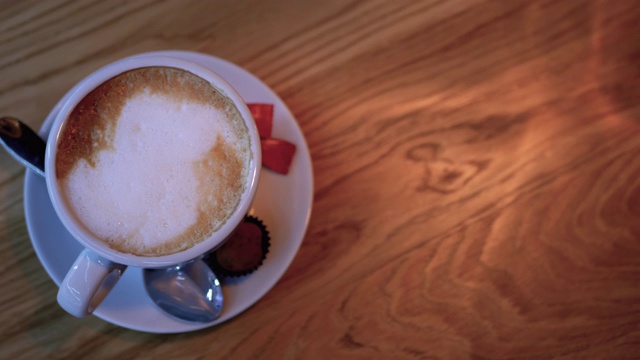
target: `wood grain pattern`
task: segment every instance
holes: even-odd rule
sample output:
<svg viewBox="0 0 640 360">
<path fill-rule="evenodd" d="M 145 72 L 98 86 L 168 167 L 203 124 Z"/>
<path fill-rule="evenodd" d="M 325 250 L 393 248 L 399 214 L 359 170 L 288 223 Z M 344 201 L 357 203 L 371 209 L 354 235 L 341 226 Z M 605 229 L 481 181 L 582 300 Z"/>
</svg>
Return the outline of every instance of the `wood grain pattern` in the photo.
<svg viewBox="0 0 640 360">
<path fill-rule="evenodd" d="M 265 81 L 286 101 L 298 120 L 309 143 L 315 175 L 315 201 L 309 230 L 297 257 L 283 279 L 255 306 L 226 324 L 198 332 L 175 335 L 152 335 L 123 329 L 95 318 L 75 319 L 60 309 L 54 300 L 57 289 L 40 264 L 30 244 L 23 214 L 23 169 L 6 154 L 0 153 L 0 334 L 0 358 L 105 358 L 344 359 L 635 359 L 640 357 L 640 7 L 636 1 L 574 0 L 552 1 L 435 0 L 423 1 L 15 1 L 0 1 L 0 114 L 11 114 L 38 128 L 49 110 L 72 85 L 97 68 L 124 56 L 159 49 L 184 49 L 213 54 L 241 65 Z"/>
</svg>

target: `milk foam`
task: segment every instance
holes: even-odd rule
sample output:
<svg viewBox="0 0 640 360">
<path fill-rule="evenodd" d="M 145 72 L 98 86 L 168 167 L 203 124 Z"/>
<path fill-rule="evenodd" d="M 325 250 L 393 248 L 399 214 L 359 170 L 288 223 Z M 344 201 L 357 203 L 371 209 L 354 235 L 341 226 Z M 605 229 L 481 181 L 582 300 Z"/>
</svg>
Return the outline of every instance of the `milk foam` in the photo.
<svg viewBox="0 0 640 360">
<path fill-rule="evenodd" d="M 156 254 L 158 248 L 177 240 L 182 243 L 168 246 L 179 250 L 191 246 L 194 239 L 184 238 L 204 217 L 211 222 L 205 232 L 215 230 L 225 222 L 228 214 L 235 209 L 239 194 L 222 195 L 213 192 L 234 191 L 223 184 L 216 184 L 216 176 L 210 176 L 204 180 L 198 172 L 198 164 L 208 164 L 213 167 L 223 166 L 218 158 L 206 159 L 221 142 L 242 157 L 243 164 L 249 162 L 248 142 L 239 141 L 237 133 L 228 120 L 229 116 L 221 109 L 205 104 L 176 101 L 169 95 L 144 91 L 127 100 L 120 113 L 110 146 L 95 153 L 91 164 L 85 159 L 80 159 L 70 171 L 63 184 L 70 205 L 81 222 L 98 237 L 107 240 L 113 248 L 140 254 Z M 215 203 L 230 198 L 235 199 L 231 206 Z M 224 214 L 211 214 L 211 209 L 223 209 Z M 201 236 L 202 230 L 195 229 L 195 234 Z M 242 179 L 246 179 L 246 172 L 242 172 Z"/>
</svg>

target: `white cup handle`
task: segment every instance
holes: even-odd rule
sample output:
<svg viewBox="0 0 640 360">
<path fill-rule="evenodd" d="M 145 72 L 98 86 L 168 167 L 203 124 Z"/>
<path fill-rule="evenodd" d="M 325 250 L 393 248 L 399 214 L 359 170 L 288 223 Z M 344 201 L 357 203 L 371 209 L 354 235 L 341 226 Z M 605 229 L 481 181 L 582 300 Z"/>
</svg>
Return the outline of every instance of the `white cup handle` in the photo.
<svg viewBox="0 0 640 360">
<path fill-rule="evenodd" d="M 65 277 L 60 286 L 57 297 L 57 301 L 61 307 L 71 314 L 77 317 L 84 317 L 92 313 L 102 301 L 117 282 L 126 268 L 126 266 L 112 262 L 100 256 L 88 249 L 84 249 L 75 262 Z"/>
</svg>

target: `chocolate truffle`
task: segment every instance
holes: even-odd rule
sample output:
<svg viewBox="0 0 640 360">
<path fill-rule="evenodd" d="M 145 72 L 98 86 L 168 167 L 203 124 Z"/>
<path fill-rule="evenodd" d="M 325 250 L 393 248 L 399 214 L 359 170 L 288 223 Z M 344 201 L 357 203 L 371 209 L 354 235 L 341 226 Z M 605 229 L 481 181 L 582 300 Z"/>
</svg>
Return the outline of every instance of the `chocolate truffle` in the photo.
<svg viewBox="0 0 640 360">
<path fill-rule="evenodd" d="M 270 242 L 269 234 L 263 222 L 257 218 L 252 216 L 247 216 L 230 237 L 215 251 L 207 256 L 205 260 L 218 276 L 229 277 L 237 277 L 249 274 L 256 270 L 262 263 L 268 253 Z"/>
</svg>

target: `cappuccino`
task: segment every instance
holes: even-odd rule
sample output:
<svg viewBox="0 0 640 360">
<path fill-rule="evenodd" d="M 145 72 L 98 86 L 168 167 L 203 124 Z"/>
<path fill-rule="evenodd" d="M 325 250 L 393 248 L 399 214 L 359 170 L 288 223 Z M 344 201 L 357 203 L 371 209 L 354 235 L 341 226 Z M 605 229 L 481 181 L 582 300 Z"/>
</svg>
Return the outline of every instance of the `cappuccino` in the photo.
<svg viewBox="0 0 640 360">
<path fill-rule="evenodd" d="M 96 237 L 117 251 L 143 256 L 162 256 L 185 250 L 209 237 L 224 224 L 236 208 L 249 185 L 247 181 L 252 162 L 251 145 L 248 130 L 241 115 L 233 102 L 209 82 L 187 71 L 169 67 L 146 67 L 125 72 L 103 83 L 82 99 L 70 114 L 58 139 L 55 166 L 56 177 L 66 205 L 81 224 Z"/>
</svg>

